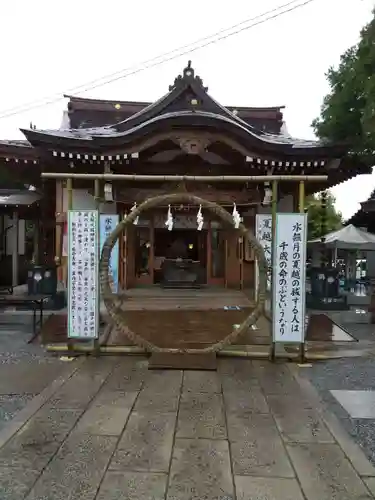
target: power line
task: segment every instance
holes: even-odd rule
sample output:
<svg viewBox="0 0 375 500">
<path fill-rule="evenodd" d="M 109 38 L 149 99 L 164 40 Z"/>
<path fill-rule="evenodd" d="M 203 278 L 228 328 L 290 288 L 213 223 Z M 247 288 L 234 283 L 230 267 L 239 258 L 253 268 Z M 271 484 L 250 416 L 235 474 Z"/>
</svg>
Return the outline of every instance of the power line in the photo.
<svg viewBox="0 0 375 500">
<path fill-rule="evenodd" d="M 288 6 L 295 3 L 300 0 L 292 0 L 287 3 L 265 12 L 252 18 L 247 19 L 230 27 L 220 30 L 215 33 L 179 47 L 165 53 L 142 62 L 134 66 L 122 69 L 110 74 L 100 77 L 81 85 L 73 87 L 67 90 L 57 93 L 13 107 L 0 111 L 0 114 L 7 114 L 26 107 L 35 105 L 39 103 L 43 103 L 47 100 L 56 98 L 59 100 L 63 99 L 62 95 L 64 94 L 79 93 L 84 92 L 87 87 L 91 85 L 100 85 L 103 80 L 107 80 L 113 77 L 121 76 L 126 77 L 127 75 L 122 74 L 137 69 L 140 71 L 147 68 L 140 69 L 139 67 L 154 62 L 188 48 L 211 39 L 224 33 L 249 23 Z"/>
<path fill-rule="evenodd" d="M 68 94 L 73 92 L 80 93 L 86 92 L 93 89 L 104 86 L 119 80 L 165 63 L 196 51 L 223 40 L 271 20 L 275 19 L 285 14 L 307 5 L 316 0 L 307 0 L 296 5 L 292 5 L 298 0 L 294 0 L 285 4 L 252 18 L 220 31 L 212 35 L 203 38 L 191 43 L 155 57 L 137 65 L 111 74 L 92 81 L 80 86 L 67 90 L 62 94 Z M 0 119 L 5 118 L 19 114 L 60 101 L 64 98 L 60 93 L 54 95 L 49 98 L 40 99 L 27 104 L 6 110 L 0 115 Z M 260 20 L 249 25 L 244 26 L 243 25 L 260 18 Z M 196 47 L 188 48 L 201 42 L 205 42 Z M 229 30 L 243 26 L 234 31 L 227 33 Z M 278 11 L 289 6 L 290 7 L 280 12 Z M 183 52 L 175 53 L 186 48 Z M 132 72 L 131 68 L 136 68 Z M 125 74 L 121 74 L 127 71 L 129 71 Z M 261 20 L 265 16 L 269 16 Z"/>
<path fill-rule="evenodd" d="M 0 114 L 11 112 L 25 107 L 57 97 L 60 101 L 62 94 L 80 93 L 85 91 L 86 87 L 93 85 L 99 85 L 103 80 L 107 80 L 121 75 L 125 77 L 128 76 L 122 74 L 139 68 L 140 67 L 171 55 L 175 53 L 211 39 L 224 33 L 239 27 L 280 10 L 293 4 L 301 0 L 293 0 L 256 16 L 248 19 L 212 34 L 199 39 L 195 41 L 176 48 L 171 51 L 164 53 L 127 68 L 122 68 L 122 69 L 95 79 L 85 83 L 57 93 L 13 107 L 0 111 Z"/>
</svg>

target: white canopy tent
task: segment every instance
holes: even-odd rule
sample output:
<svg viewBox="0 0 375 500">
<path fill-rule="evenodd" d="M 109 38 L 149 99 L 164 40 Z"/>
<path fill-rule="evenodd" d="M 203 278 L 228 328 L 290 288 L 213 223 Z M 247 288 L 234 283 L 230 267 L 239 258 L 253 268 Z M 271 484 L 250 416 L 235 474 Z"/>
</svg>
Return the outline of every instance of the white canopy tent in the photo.
<svg viewBox="0 0 375 500">
<path fill-rule="evenodd" d="M 326 248 L 330 249 L 354 251 L 375 251 L 375 234 L 369 233 L 352 225 L 348 225 L 336 231 L 329 233 L 325 236 L 325 241 L 323 244 L 320 238 L 308 242 L 308 245 L 312 247 L 319 245 L 320 247 L 324 246 Z"/>
</svg>

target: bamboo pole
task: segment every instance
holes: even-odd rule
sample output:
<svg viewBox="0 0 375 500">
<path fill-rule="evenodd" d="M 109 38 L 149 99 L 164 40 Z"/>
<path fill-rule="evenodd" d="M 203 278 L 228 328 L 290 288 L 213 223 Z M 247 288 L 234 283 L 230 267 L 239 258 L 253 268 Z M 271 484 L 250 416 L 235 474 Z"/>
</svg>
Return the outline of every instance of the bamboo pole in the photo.
<svg viewBox="0 0 375 500">
<path fill-rule="evenodd" d="M 73 206 L 73 181 L 72 183 L 73 176 L 71 175 L 67 176 L 66 175 L 67 181 L 67 192 L 68 196 L 67 201 L 67 208 L 68 210 L 72 210 Z"/>
<path fill-rule="evenodd" d="M 305 210 L 305 184 L 303 180 L 302 179 L 299 183 L 299 213 L 304 214 Z M 300 359 L 301 363 L 304 363 L 306 355 L 305 350 L 305 331 L 304 333 L 304 337 L 302 342 L 300 345 Z M 306 266 L 306 262 L 302 264 Z M 306 300 L 306 298 L 303 299 Z"/>
<path fill-rule="evenodd" d="M 147 353 L 145 349 L 135 346 L 99 346 L 97 350 L 101 353 L 112 354 L 145 354 Z M 45 347 L 47 352 L 66 353 L 70 353 L 68 344 L 59 344 L 55 345 L 53 344 L 49 344 Z M 81 353 L 92 354 L 92 348 L 88 345 L 81 345 L 77 344 L 74 349 L 75 353 Z"/>
<path fill-rule="evenodd" d="M 67 182 L 67 222 L 68 220 L 68 212 L 73 209 L 73 181 L 71 177 L 68 177 Z M 66 264 L 66 286 L 69 291 L 69 272 L 68 268 L 69 264 L 69 257 L 70 259 L 69 252 L 68 253 Z M 71 339 L 68 339 L 67 344 L 68 342 L 68 351 L 70 352 L 74 351 L 74 345 Z M 69 316 L 69 311 L 67 313 Z M 69 235 L 68 233 L 68 237 L 69 239 Z M 68 230 L 69 232 L 69 227 Z M 69 322 L 69 317 L 68 320 Z"/>
<path fill-rule="evenodd" d="M 42 172 L 40 177 L 51 179 L 76 179 L 93 180 L 97 179 L 107 181 L 114 181 L 118 180 L 142 182 L 147 181 L 163 181 L 179 182 L 186 181 L 209 182 L 267 182 L 271 181 L 294 182 L 298 181 L 315 182 L 323 182 L 328 180 L 328 175 L 258 175 L 245 176 L 237 175 L 209 176 L 179 175 L 162 175 L 114 174 L 70 173 Z"/>
<path fill-rule="evenodd" d="M 94 190 L 95 208 L 98 212 L 98 216 L 100 219 L 100 180 L 95 178 L 94 183 Z M 93 351 L 95 355 L 99 355 L 100 354 L 100 350 L 99 339 L 94 339 L 93 342 Z M 97 235 L 98 241 L 98 253 L 97 257 L 99 263 L 100 259 L 100 221 Z M 98 314 L 99 316 L 99 325 L 100 323 L 100 298 L 101 300 L 100 286 L 98 291 L 99 299 L 99 306 L 98 304 L 99 310 Z"/>
<path fill-rule="evenodd" d="M 273 271 L 275 266 L 275 253 L 276 231 L 276 217 L 277 213 L 278 191 L 278 182 L 275 178 L 272 183 L 272 205 L 271 203 L 272 211 L 271 210 L 272 218 L 272 230 L 271 253 L 272 270 L 271 281 L 271 294 L 270 298 L 271 314 L 271 336 L 270 359 L 271 361 L 275 361 L 275 356 L 276 346 L 274 340 L 273 324 L 274 304 L 274 299 L 273 295 L 274 287 Z"/>
<path fill-rule="evenodd" d="M 136 346 L 100 346 L 100 353 L 111 355 L 117 355 L 121 354 L 130 355 L 141 355 L 146 356 L 149 354 L 146 350 Z M 259 351 L 233 350 L 222 350 L 217 353 L 218 357 L 249 358 L 254 359 L 267 358 L 267 353 Z M 307 352 L 306 354 L 305 361 L 316 361 L 345 358 L 345 355 L 337 356 L 333 351 L 327 351 L 327 353 L 324 352 L 320 353 Z M 45 346 L 47 352 L 56 353 L 62 355 L 67 354 L 67 355 L 71 354 L 68 350 L 68 344 L 49 344 Z M 90 354 L 91 350 L 89 346 L 77 345 L 74 354 L 76 357 L 84 354 Z M 294 359 L 297 357 L 293 354 L 289 354 L 281 357 L 284 359 Z"/>
</svg>

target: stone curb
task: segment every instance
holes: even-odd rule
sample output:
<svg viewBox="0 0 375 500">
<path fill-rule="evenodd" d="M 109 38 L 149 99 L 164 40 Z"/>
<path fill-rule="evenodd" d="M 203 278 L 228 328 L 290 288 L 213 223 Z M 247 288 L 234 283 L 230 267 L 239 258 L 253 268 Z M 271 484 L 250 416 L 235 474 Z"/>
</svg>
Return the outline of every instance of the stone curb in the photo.
<svg viewBox="0 0 375 500">
<path fill-rule="evenodd" d="M 297 366 L 293 365 L 288 365 L 289 369 L 301 388 L 307 395 L 314 404 L 314 408 L 319 414 L 336 441 L 360 477 L 375 477 L 375 468 L 370 462 L 362 450 L 346 432 L 342 426 L 338 418 L 330 411 L 322 400 L 315 386 L 306 378 L 301 375 Z"/>
<path fill-rule="evenodd" d="M 5 425 L 5 428 L 0 431 L 0 449 L 26 424 L 40 409 L 52 396 L 55 392 L 71 378 L 78 370 L 86 360 L 85 358 L 81 358 L 71 362 L 74 364 L 66 370 L 65 373 L 54 380 L 39 394 L 32 399 L 23 409 L 19 411 L 9 423 Z"/>
</svg>

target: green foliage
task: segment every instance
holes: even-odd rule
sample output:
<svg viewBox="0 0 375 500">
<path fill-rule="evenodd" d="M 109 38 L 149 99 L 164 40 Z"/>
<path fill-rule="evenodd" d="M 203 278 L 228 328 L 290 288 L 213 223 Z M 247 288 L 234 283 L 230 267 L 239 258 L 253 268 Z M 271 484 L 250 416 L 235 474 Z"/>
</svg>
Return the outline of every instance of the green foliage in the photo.
<svg viewBox="0 0 375 500">
<path fill-rule="evenodd" d="M 324 214 L 324 209 L 322 208 L 321 195 L 320 194 L 307 197 L 306 202 L 306 208 L 308 216 L 308 240 L 315 239 L 322 236 L 321 221 Z M 326 218 L 325 227 L 326 227 L 325 234 L 341 228 L 343 224 L 342 214 L 335 209 L 335 198 L 329 191 L 326 199 L 325 220 Z"/>
<path fill-rule="evenodd" d="M 330 86 L 330 92 L 325 98 L 321 110 L 321 116 L 311 123 L 318 137 L 329 142 L 341 142 L 350 145 L 353 153 L 372 163 L 375 151 L 375 10 L 374 8 L 372 21 L 362 29 L 359 43 L 346 51 L 341 57 L 338 68 L 331 67 L 326 75 Z"/>
</svg>

